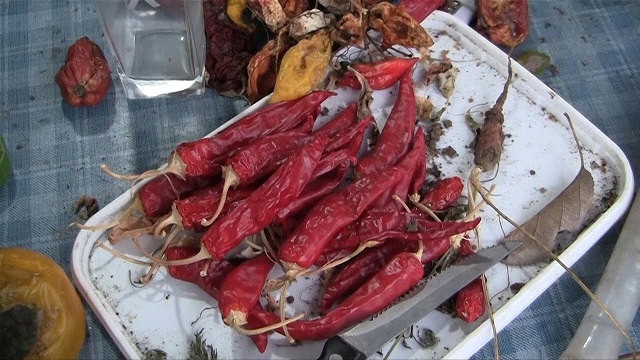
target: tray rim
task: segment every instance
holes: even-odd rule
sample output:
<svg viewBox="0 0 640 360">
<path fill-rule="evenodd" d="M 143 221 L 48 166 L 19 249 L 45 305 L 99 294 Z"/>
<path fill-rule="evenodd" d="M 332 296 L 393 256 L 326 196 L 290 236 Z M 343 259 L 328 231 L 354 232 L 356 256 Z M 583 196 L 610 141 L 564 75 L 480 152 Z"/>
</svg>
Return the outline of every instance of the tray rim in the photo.
<svg viewBox="0 0 640 360">
<path fill-rule="evenodd" d="M 555 99 L 570 115 L 577 129 L 587 132 L 600 140 L 600 144 L 615 156 L 620 170 L 618 187 L 618 196 L 612 205 L 597 217 L 559 257 L 569 268 L 586 253 L 610 229 L 621 219 L 631 205 L 634 189 L 633 173 L 629 162 L 623 151 L 605 134 L 553 90 L 514 61 L 513 63 L 514 73 L 523 78 L 525 82 L 539 90 L 555 95 Z M 104 232 L 80 230 L 73 245 L 71 260 L 72 274 L 76 287 L 90 306 L 122 353 L 129 358 L 138 358 L 140 354 L 138 349 L 124 334 L 122 327 L 108 307 L 104 298 L 89 278 L 89 256 L 94 249 L 95 239 L 100 238 Z M 557 262 L 551 262 L 527 282 L 522 289 L 494 313 L 497 330 L 502 330 L 556 281 L 565 271 Z M 436 9 L 422 24 L 432 21 L 438 21 L 452 27 L 463 35 L 476 41 L 496 60 L 506 67 L 508 55 L 454 16 Z M 494 337 L 488 318 L 463 338 L 461 342 L 443 357 L 446 359 L 469 358 Z M 113 211 L 129 201 L 131 192 L 127 191 L 114 199 L 87 221 L 86 225 L 97 225 L 114 213 Z M 267 96 L 230 119 L 203 137 L 210 137 L 230 126 L 238 120 L 265 105 L 270 96 Z M 151 179 L 147 179 L 137 184 L 132 190 L 136 190 Z"/>
</svg>

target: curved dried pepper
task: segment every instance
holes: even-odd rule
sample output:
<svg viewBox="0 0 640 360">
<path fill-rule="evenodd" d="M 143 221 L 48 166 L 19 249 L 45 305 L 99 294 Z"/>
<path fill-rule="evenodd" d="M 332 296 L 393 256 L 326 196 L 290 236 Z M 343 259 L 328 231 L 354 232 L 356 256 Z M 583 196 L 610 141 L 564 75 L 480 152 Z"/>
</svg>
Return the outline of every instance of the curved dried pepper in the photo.
<svg viewBox="0 0 640 360">
<path fill-rule="evenodd" d="M 273 90 L 276 81 L 277 69 L 279 64 L 278 60 L 282 60 L 284 53 L 289 49 L 291 45 L 287 37 L 280 36 L 271 40 L 257 53 L 251 59 L 247 67 L 247 73 L 248 77 L 247 86 L 247 95 L 249 102 L 253 103 L 265 96 Z"/>
<path fill-rule="evenodd" d="M 369 26 L 380 33 L 383 38 L 383 46 L 388 47 L 395 45 L 400 45 L 420 49 L 428 48 L 434 44 L 432 38 L 428 35 L 426 31 L 407 11 L 404 7 L 393 5 L 387 2 L 381 2 L 370 9 Z"/>
<path fill-rule="evenodd" d="M 301 40 L 287 51 L 284 56 L 277 75 L 274 92 L 268 103 L 275 103 L 286 100 L 291 100 L 296 99 L 306 94 L 318 86 L 324 77 L 331 57 L 332 45 L 328 32 L 322 30 L 315 33 L 308 38 Z"/>
</svg>

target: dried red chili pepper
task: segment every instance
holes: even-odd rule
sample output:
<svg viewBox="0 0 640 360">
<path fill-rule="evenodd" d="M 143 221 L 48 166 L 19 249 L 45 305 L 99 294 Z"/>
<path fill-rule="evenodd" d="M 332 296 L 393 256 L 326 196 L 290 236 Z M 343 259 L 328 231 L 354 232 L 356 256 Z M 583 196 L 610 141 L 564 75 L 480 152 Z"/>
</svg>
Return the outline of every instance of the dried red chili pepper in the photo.
<svg viewBox="0 0 640 360">
<path fill-rule="evenodd" d="M 224 323 L 234 328 L 241 327 L 247 323 L 247 318 L 251 309 L 257 305 L 269 272 L 273 268 L 274 262 L 264 253 L 256 257 L 244 261 L 229 273 L 221 283 L 218 300 L 218 304 L 222 318 Z"/>
<path fill-rule="evenodd" d="M 477 278 L 467 285 L 457 293 L 454 302 L 454 307 L 456 315 L 464 321 L 468 323 L 472 323 L 485 313 L 485 297 L 481 278 Z"/>
<path fill-rule="evenodd" d="M 201 261 L 186 265 L 168 266 L 168 272 L 173 278 L 195 284 L 215 300 L 218 300 L 220 286 L 226 277 L 235 268 L 232 264 L 226 261 L 202 260 Z M 191 257 L 200 251 L 196 248 L 186 247 L 171 247 L 165 250 L 165 254 L 169 260 L 179 260 Z M 268 335 L 265 333 L 256 335 L 249 336 L 261 353 L 266 350 L 268 339 Z M 201 277 L 201 269 L 205 266 L 207 261 L 212 261 L 205 277 Z M 256 321 L 249 321 L 245 328 L 258 328 Z"/>
<path fill-rule="evenodd" d="M 423 147 L 424 151 L 424 156 L 417 160 L 417 163 L 409 189 L 410 198 L 417 201 L 419 198 L 419 192 L 421 188 L 425 181 L 427 174 L 427 150 L 424 131 L 420 126 L 416 131 L 418 136 L 414 141 L 414 146 L 418 146 Z M 420 142 L 425 145 L 416 144 L 416 142 Z"/>
<path fill-rule="evenodd" d="M 196 176 L 210 174 L 218 172 L 220 168 L 220 157 L 233 149 L 270 134 L 286 131 L 297 127 L 306 122 L 313 123 L 319 112 L 319 105 L 329 97 L 336 94 L 332 92 L 322 91 L 314 91 L 299 99 L 266 106 L 239 120 L 215 136 L 181 144 L 177 147 L 173 161 L 169 160 L 169 168 L 174 162 L 178 175 Z"/>
<path fill-rule="evenodd" d="M 404 7 L 407 11 L 417 22 L 421 23 L 429 15 L 434 11 L 442 6 L 445 2 L 445 0 L 401 0 L 399 4 L 400 6 Z"/>
<path fill-rule="evenodd" d="M 349 294 L 358 288 L 374 274 L 387 264 L 393 256 L 403 251 L 408 252 L 414 252 L 418 250 L 418 245 L 413 242 L 397 242 L 390 238 L 385 241 L 381 246 L 367 249 L 346 264 L 331 280 L 325 289 L 321 302 L 321 309 L 324 314 L 342 297 Z M 425 264 L 439 258 L 449 249 L 450 243 L 449 238 L 441 238 L 432 240 L 422 240 L 423 250 L 421 258 L 421 262 Z"/>
<path fill-rule="evenodd" d="M 55 80 L 59 87 L 63 100 L 73 107 L 86 106 L 95 106 L 103 100 L 107 93 L 111 83 L 111 76 L 110 69 L 102 51 L 97 44 L 96 44 L 87 37 L 81 37 L 73 43 L 67 52 L 65 63 L 57 73 L 55 77 Z"/>
<path fill-rule="evenodd" d="M 326 136 L 320 136 L 302 147 L 296 155 L 291 157 L 272 175 L 261 185 L 241 204 L 224 217 L 219 219 L 207 230 L 202 239 L 204 246 L 214 258 L 220 259 L 230 250 L 240 243 L 245 237 L 256 233 L 271 223 L 279 211 L 289 205 L 300 193 L 311 177 L 329 140 Z"/>
<path fill-rule="evenodd" d="M 464 188 L 464 185 L 462 181 L 459 177 L 451 177 L 449 178 L 442 179 L 437 182 L 428 190 L 420 201 L 424 205 L 434 211 L 441 211 L 446 209 L 456 202 L 460 196 Z"/>
<path fill-rule="evenodd" d="M 220 261 L 215 260 L 200 260 L 200 261 L 185 265 L 167 266 L 168 272 L 173 278 L 192 283 L 198 286 L 213 298 L 218 299 L 220 285 L 229 272 L 234 268 L 234 265 L 224 260 Z M 166 249 L 165 254 L 168 260 L 179 260 L 188 258 L 198 253 L 198 248 L 182 246 L 174 246 Z M 208 268 L 207 275 L 203 277 L 200 275 L 201 271 L 209 261 L 211 261 Z"/>
<path fill-rule="evenodd" d="M 174 174 L 166 174 L 152 179 L 141 187 L 138 192 L 137 196 L 144 214 L 149 217 L 156 217 L 164 215 L 170 211 L 172 203 L 176 200 L 188 195 L 194 190 L 213 185 L 219 179 L 208 177 L 187 177 L 183 180 Z"/>
<path fill-rule="evenodd" d="M 353 259 L 346 263 L 344 267 L 340 269 L 330 281 L 324 290 L 321 301 L 321 313 L 326 314 L 334 304 L 342 297 L 349 294 L 363 284 L 374 274 L 387 264 L 394 255 L 405 250 L 407 244 L 389 241 L 377 247 L 367 249 Z"/>
<path fill-rule="evenodd" d="M 155 234 L 158 235 L 168 226 L 176 224 L 183 229 L 196 231 L 200 231 L 204 228 L 202 221 L 211 217 L 217 210 L 217 205 L 221 198 L 222 194 L 222 187 L 220 183 L 219 185 L 201 189 L 196 191 L 190 196 L 184 199 L 176 200 L 172 206 L 171 211 L 168 215 L 159 220 L 154 227 Z M 251 187 L 242 187 L 244 188 L 232 189 L 227 195 L 227 200 L 220 214 L 225 215 L 248 197 L 255 189 Z"/>
<path fill-rule="evenodd" d="M 474 251 L 470 241 L 466 239 L 462 239 L 460 242 L 460 246 L 458 249 L 457 257 L 458 259 L 462 259 L 474 253 Z"/>
<path fill-rule="evenodd" d="M 403 252 L 396 255 L 380 270 L 376 273 L 364 284 L 333 309 L 321 317 L 313 320 L 300 320 L 287 325 L 288 332 L 295 340 L 317 340 L 326 339 L 362 321 L 384 309 L 400 296 L 412 288 L 422 279 L 424 271 L 419 254 Z M 278 316 L 254 307 L 250 316 L 266 325 L 272 324 L 280 320 Z M 281 327 L 275 331 L 282 332 Z"/>
<path fill-rule="evenodd" d="M 395 84 L 403 74 L 407 73 L 420 58 L 394 58 L 385 59 L 372 63 L 361 63 L 353 65 L 352 68 L 363 76 L 372 90 L 380 90 L 388 88 Z M 336 82 L 337 87 L 347 87 L 355 89 L 361 89 L 361 84 L 355 75 L 351 72 L 344 72 L 340 78 Z"/>
<path fill-rule="evenodd" d="M 338 192 L 328 196 L 321 200 L 310 210 L 301 223 L 295 230 L 280 246 L 278 254 L 287 272 L 287 276 L 293 278 L 300 270 L 309 268 L 321 254 L 327 244 L 339 230 L 357 219 L 373 203 L 390 188 L 394 187 L 408 172 L 413 173 L 413 168 L 418 152 L 410 152 L 399 164 L 384 171 L 368 176 L 361 177 Z"/>
<path fill-rule="evenodd" d="M 375 208 L 370 210 L 355 222 L 340 230 L 326 247 L 325 250 L 346 249 L 353 249 L 368 241 L 378 241 L 392 237 L 398 240 L 404 240 L 433 239 L 452 236 L 472 230 L 480 223 L 480 217 L 468 222 L 452 222 L 448 221 L 438 222 L 423 218 L 424 214 L 409 213 L 393 209 Z"/>
<path fill-rule="evenodd" d="M 361 176 L 377 173 L 377 172 L 395 164 L 409 150 L 414 133 L 414 128 L 416 115 L 415 110 L 415 98 L 411 76 L 410 72 L 406 72 L 401 76 L 397 98 L 385 124 L 377 140 L 375 147 L 365 156 L 360 160 L 356 166 L 356 172 Z"/>
<path fill-rule="evenodd" d="M 393 208 L 399 210 L 405 210 L 405 205 L 399 201 L 405 202 L 410 192 L 414 188 L 416 181 L 416 177 L 421 177 L 422 181 L 426 178 L 426 146 L 424 133 L 420 128 L 414 135 L 412 142 L 411 156 L 413 163 L 411 166 L 412 172 L 405 173 L 405 177 L 393 187 L 389 188 L 387 192 L 380 197 L 372 206 L 382 208 L 382 207 Z"/>
</svg>

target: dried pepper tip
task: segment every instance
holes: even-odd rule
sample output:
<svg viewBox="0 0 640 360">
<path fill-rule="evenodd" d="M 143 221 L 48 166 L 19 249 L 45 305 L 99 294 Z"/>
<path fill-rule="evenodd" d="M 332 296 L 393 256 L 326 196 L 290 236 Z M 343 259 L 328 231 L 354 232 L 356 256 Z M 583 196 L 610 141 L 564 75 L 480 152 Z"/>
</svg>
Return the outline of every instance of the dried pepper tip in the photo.
<svg viewBox="0 0 640 360">
<path fill-rule="evenodd" d="M 274 91 L 272 96 L 269 100 L 270 104 L 288 100 L 292 100 L 300 98 L 314 89 L 319 85 L 324 77 L 331 58 L 332 46 L 332 42 L 327 31 L 321 29 L 309 37 L 301 40 L 295 45 L 288 49 L 284 55 L 276 79 Z"/>
<path fill-rule="evenodd" d="M 550 64 L 550 58 L 547 54 L 534 50 L 529 50 L 520 54 L 516 59 L 518 63 L 519 63 L 529 71 L 535 75 L 539 76 L 547 69 Z"/>
</svg>

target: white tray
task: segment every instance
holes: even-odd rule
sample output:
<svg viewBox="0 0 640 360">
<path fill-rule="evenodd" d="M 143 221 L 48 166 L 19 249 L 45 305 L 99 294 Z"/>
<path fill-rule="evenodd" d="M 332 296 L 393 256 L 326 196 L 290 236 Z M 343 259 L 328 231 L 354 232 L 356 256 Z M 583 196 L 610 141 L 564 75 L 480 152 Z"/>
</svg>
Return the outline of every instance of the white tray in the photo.
<svg viewBox="0 0 640 360">
<path fill-rule="evenodd" d="M 612 193 L 617 195 L 615 202 L 597 217 L 560 256 L 570 266 L 598 241 L 626 211 L 631 201 L 633 181 L 630 165 L 621 150 L 591 123 L 561 98 L 514 61 L 514 79 L 504 108 L 506 141 L 498 177 L 493 181 L 497 186 L 494 200 L 500 208 L 521 224 L 553 199 L 573 180 L 580 167 L 577 150 L 563 113 L 567 113 L 573 121 L 586 158 L 586 163 L 595 180 L 595 198 L 598 203 Z M 208 310 L 192 325 L 204 308 L 215 306 L 215 302 L 196 286 L 169 278 L 163 268 L 148 287 L 137 289 L 129 283 L 129 271 L 134 278 L 146 272 L 146 268 L 123 261 L 94 246 L 97 241 L 104 241 L 104 232 L 80 231 L 73 249 L 73 273 L 77 286 L 126 357 L 139 358 L 147 349 L 162 349 L 171 358 L 186 358 L 187 344 L 197 330 L 203 329 L 205 337 L 223 359 L 272 358 L 316 358 L 321 350 L 322 342 L 309 342 L 291 348 L 280 335 L 270 335 L 269 346 L 264 354 L 258 353 L 249 339 L 224 326 L 216 309 Z M 441 50 L 448 50 L 453 63 L 460 71 L 450 105 L 441 118 L 451 120 L 453 126 L 447 130 L 437 145 L 441 148 L 451 145 L 460 156 L 454 158 L 431 157 L 440 167 L 444 176 L 456 175 L 466 179 L 472 166 L 472 154 L 466 147 L 474 136 L 465 124 L 464 113 L 470 109 L 484 111 L 494 104 L 506 80 L 507 58 L 503 52 L 467 26 L 448 14 L 437 11 L 422 24 L 434 38 L 433 57 L 439 57 Z M 487 273 L 497 329 L 502 329 L 565 272 L 557 263 L 518 268 L 498 264 Z M 397 345 L 391 358 L 468 358 L 493 338 L 491 328 L 487 319 L 470 324 L 435 311 L 417 324 L 434 331 L 439 340 L 436 346 L 425 350 L 410 342 L 411 350 Z M 494 244 L 513 228 L 504 221 L 499 222 L 495 213 L 488 208 L 482 214 L 481 237 L 484 247 Z M 289 290 L 296 300 L 287 311 L 306 309 L 302 300 L 318 298 L 318 283 L 311 280 L 297 283 Z M 91 218 L 87 225 L 101 224 L 115 218 L 129 203 L 131 195 L 127 191 Z M 374 93 L 374 117 L 382 125 L 395 99 L 396 87 Z M 324 103 L 330 111 L 320 122 L 335 114 L 337 108 L 357 98 L 356 91 L 342 91 Z M 416 88 L 417 95 L 430 98 L 438 110 L 445 105 L 445 100 L 434 86 Z M 512 283 L 527 283 L 515 296 L 509 289 L 507 273 Z M 213 133 L 220 131 L 246 113 L 235 117 Z M 246 111 L 252 111 L 264 105 L 263 100 Z M 133 247 L 118 249 L 136 255 Z M 482 117 L 476 112 L 474 118 L 479 121 Z M 422 75 L 418 70 L 415 80 Z"/>
</svg>

